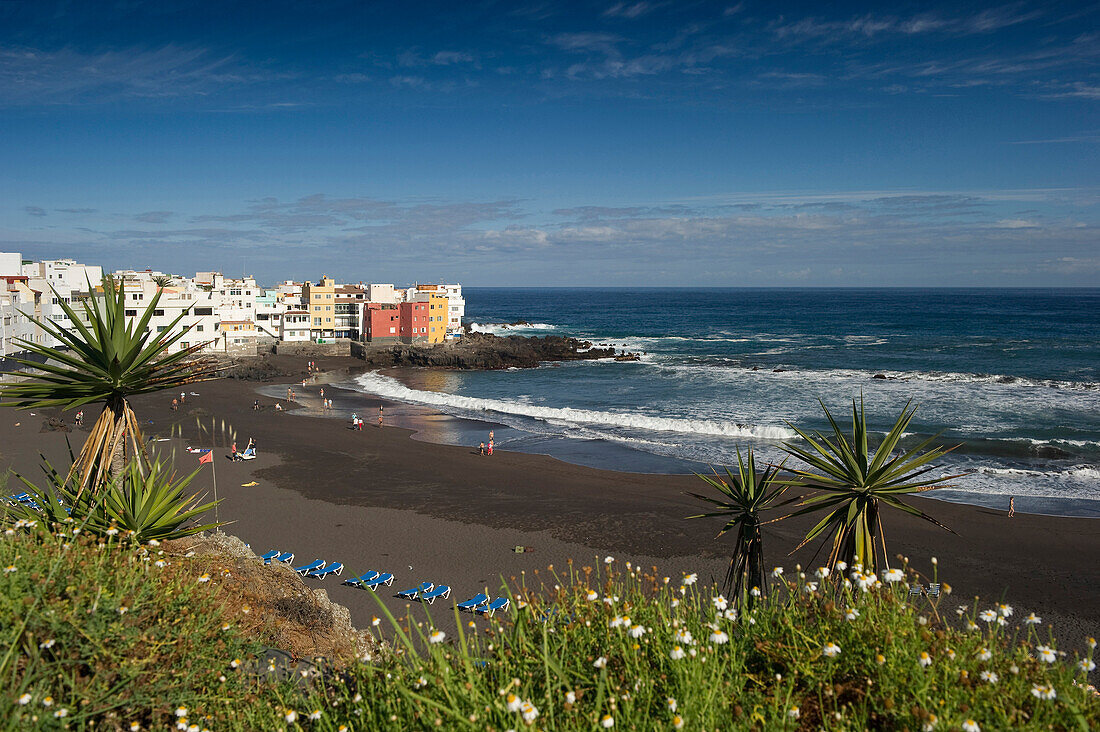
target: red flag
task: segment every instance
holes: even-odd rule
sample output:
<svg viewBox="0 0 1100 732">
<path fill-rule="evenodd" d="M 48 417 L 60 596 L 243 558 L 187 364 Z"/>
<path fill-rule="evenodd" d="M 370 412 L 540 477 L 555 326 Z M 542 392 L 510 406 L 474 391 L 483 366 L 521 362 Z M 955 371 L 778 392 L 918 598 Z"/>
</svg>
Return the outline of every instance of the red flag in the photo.
<svg viewBox="0 0 1100 732">
<path fill-rule="evenodd" d="M 213 463 L 213 454 L 212 450 L 204 453 L 199 459 L 199 464 L 208 463 Z"/>
</svg>

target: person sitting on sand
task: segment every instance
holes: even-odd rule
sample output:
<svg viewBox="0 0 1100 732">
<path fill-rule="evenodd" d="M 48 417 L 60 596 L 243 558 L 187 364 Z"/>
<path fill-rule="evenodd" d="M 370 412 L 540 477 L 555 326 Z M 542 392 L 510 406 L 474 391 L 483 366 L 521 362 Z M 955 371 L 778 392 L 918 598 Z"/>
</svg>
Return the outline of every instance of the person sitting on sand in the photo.
<svg viewBox="0 0 1100 732">
<path fill-rule="evenodd" d="M 238 454 L 236 442 L 234 441 L 231 446 L 231 461 L 238 461 Z"/>
<path fill-rule="evenodd" d="M 276 402 L 275 409 L 277 411 L 283 411 L 283 408 L 280 402 Z"/>
</svg>

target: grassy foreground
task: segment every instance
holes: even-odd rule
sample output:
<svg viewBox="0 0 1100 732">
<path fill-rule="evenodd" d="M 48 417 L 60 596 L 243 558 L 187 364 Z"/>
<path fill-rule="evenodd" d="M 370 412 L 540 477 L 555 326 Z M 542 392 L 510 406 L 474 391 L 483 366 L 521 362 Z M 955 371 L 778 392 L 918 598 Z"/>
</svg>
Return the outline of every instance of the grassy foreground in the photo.
<svg viewBox="0 0 1100 732">
<path fill-rule="evenodd" d="M 775 580 L 779 591 L 747 613 L 736 613 L 720 595 L 694 581 L 610 561 L 546 571 L 508 585 L 513 608 L 492 619 L 461 615 L 457 637 L 437 631 L 420 606 L 403 618 L 388 617 L 382 605 L 374 630 L 386 648 L 319 679 L 276 682 L 247 671 L 261 638 L 245 633 L 231 592 L 200 558 L 161 558 L 157 547 L 121 541 L 13 530 L 0 537 L 0 727 L 9 728 L 241 730 L 512 729 L 594 730 L 863 729 L 933 730 L 1080 729 L 1100 728 L 1100 698 L 1086 685 L 1094 648 L 1060 649 L 1043 623 L 1007 606 L 958 605 L 948 596 L 910 599 L 903 569 L 870 578 L 844 567 L 845 582 L 792 569 Z"/>
</svg>

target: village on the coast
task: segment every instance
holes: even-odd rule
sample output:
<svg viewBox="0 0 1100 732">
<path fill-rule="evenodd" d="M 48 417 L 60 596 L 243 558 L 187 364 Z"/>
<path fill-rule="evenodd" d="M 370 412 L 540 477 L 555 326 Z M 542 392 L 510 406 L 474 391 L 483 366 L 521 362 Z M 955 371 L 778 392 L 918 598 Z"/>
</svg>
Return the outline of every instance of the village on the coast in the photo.
<svg viewBox="0 0 1100 732">
<path fill-rule="evenodd" d="M 201 345 L 200 353 L 247 356 L 278 343 L 344 344 L 358 341 L 379 345 L 440 343 L 460 335 L 465 308 L 461 284 L 414 284 L 403 289 L 392 284 L 340 283 L 323 274 L 316 282 L 287 280 L 274 287 L 261 286 L 252 276 L 228 277 L 219 272 L 198 272 L 189 277 L 148 270 L 118 270 L 111 275 L 126 291 L 126 317 L 137 320 L 159 292 L 158 304 L 147 327 L 152 332 L 189 328 L 188 335 L 171 346 L 176 351 Z M 0 253 L 0 358 L 23 353 L 22 340 L 51 347 L 58 343 L 34 321 L 52 321 L 67 331 L 73 327 L 61 303 L 67 304 L 81 317 L 80 299 L 102 293 L 103 268 L 69 259 L 24 260 L 20 253 Z"/>
</svg>

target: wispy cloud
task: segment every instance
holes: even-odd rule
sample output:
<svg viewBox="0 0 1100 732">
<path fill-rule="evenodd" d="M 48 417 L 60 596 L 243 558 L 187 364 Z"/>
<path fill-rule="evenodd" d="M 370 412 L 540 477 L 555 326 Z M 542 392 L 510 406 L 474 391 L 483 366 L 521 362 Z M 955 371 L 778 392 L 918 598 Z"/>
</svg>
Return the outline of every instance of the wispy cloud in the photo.
<svg viewBox="0 0 1100 732">
<path fill-rule="evenodd" d="M 65 105 L 106 102 L 136 98 L 160 98 L 205 96 L 219 90 L 292 76 L 287 72 L 274 73 L 251 67 L 230 55 L 216 54 L 202 48 L 169 45 L 153 49 L 131 48 L 89 53 L 70 48 L 49 51 L 27 47 L 0 46 L 0 105 Z"/>
<path fill-rule="evenodd" d="M 47 212 L 44 208 L 37 206 L 25 206 L 23 209 L 25 213 L 31 216 L 38 217 L 43 217 L 47 216 Z"/>
</svg>

